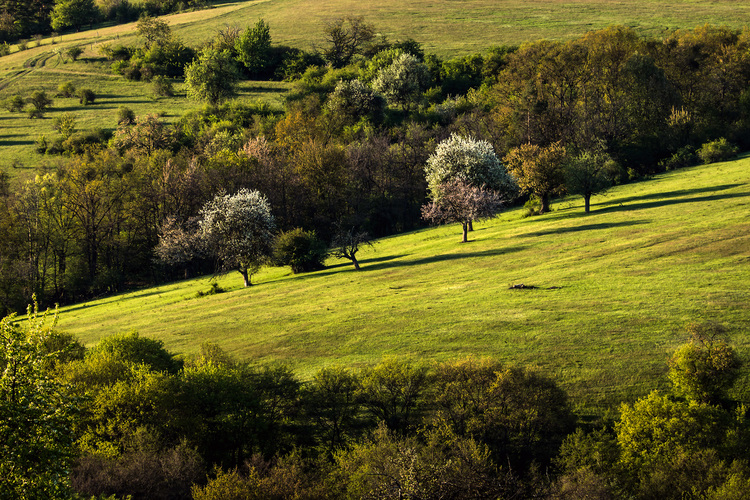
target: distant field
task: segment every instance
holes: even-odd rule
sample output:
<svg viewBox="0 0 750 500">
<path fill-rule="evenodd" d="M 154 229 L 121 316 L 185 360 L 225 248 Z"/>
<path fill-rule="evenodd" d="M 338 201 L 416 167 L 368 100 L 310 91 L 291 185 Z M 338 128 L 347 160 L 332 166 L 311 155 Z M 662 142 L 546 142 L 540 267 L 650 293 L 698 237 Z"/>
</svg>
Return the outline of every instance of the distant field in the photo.
<svg viewBox="0 0 750 500">
<path fill-rule="evenodd" d="M 259 0 L 238 4 L 241 8 L 180 25 L 178 32 L 187 40 L 200 41 L 225 24 L 243 26 L 263 17 L 270 25 L 274 41 L 308 49 L 322 43 L 321 29 L 326 20 L 348 14 L 362 16 L 391 40 L 410 37 L 422 43 L 427 51 L 446 57 L 482 51 L 492 45 L 515 44 L 542 39 L 566 39 L 615 24 L 630 26 L 642 34 L 656 36 L 677 28 L 691 28 L 708 23 L 742 28 L 750 23 L 750 4 L 733 0 L 564 0 L 430 0 L 361 2 L 353 0 Z"/>
<path fill-rule="evenodd" d="M 254 278 L 256 285 L 244 290 L 237 272 L 219 279 L 229 292 L 197 299 L 196 292 L 211 287 L 207 278 L 165 285 L 62 309 L 60 326 L 90 345 L 113 333 L 132 330 L 163 340 L 171 352 L 193 354 L 204 341 L 215 342 L 241 360 L 289 362 L 303 377 L 332 362 L 353 366 L 372 364 L 389 355 L 425 362 L 473 356 L 492 356 L 507 363 L 537 367 L 564 385 L 582 412 L 603 414 L 614 409 L 619 401 L 639 397 L 666 383 L 666 360 L 674 348 L 686 340 L 685 327 L 693 321 L 718 321 L 729 327 L 733 344 L 750 364 L 750 158 L 671 172 L 649 181 L 617 187 L 607 195 L 593 198 L 592 214 L 584 215 L 580 198 L 554 204 L 551 215 L 523 219 L 519 209 L 478 225 L 468 244 L 460 244 L 460 225 L 433 228 L 384 239 L 362 252 L 363 270 L 357 273 L 346 261 L 331 261 L 328 270 L 295 276 L 285 268 L 267 268 Z M 746 367 L 736 394 L 750 403 L 750 369 Z M 533 285 L 536 289 L 509 289 L 516 284 Z"/>
</svg>

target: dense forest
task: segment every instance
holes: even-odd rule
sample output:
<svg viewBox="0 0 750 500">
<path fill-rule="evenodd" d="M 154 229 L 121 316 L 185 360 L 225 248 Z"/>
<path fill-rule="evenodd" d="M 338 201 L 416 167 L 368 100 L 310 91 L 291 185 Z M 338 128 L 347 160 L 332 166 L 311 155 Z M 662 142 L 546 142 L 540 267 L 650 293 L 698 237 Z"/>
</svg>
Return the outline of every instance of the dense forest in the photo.
<svg viewBox="0 0 750 500">
<path fill-rule="evenodd" d="M 102 51 L 122 78 L 152 81 L 155 91 L 169 96 L 174 79 L 184 78 L 190 95 L 206 102 L 170 125 L 157 115 L 135 116 L 129 108 L 120 108 L 117 130 L 77 130 L 74 115 L 56 117 L 57 137 L 38 138 L 37 152 L 67 159 L 61 168 L 39 172 L 35 179 L 15 187 L 3 176 L 0 210 L 0 301 L 5 312 L 21 311 L 35 293 L 42 305 L 72 302 L 133 287 L 216 270 L 216 260 L 196 252 L 179 260 L 156 258 L 155 249 L 165 234 L 195 226 L 203 206 L 219 194 L 249 189 L 261 192 L 268 200 L 277 232 L 302 231 L 328 246 L 345 227 L 351 232 L 377 237 L 425 225 L 422 209 L 433 192 L 424 169 L 439 144 L 455 136 L 488 144 L 519 182 L 517 192 L 503 196 L 503 204 L 528 202 L 530 214 L 548 211 L 550 197 L 567 192 L 590 197 L 613 183 L 627 182 L 673 168 L 730 157 L 747 144 L 750 113 L 748 32 L 707 26 L 657 39 L 642 38 L 625 27 L 613 27 L 566 42 L 540 41 L 446 60 L 424 53 L 415 40 L 391 42 L 375 35 L 375 28 L 360 18 L 343 18 L 330 22 L 320 36 L 326 43 L 313 53 L 272 44 L 269 26 L 262 20 L 244 29 L 226 27 L 201 47 L 186 47 L 163 21 L 145 16 L 139 22 L 140 46 L 107 45 Z M 285 109 L 231 99 L 237 80 L 250 78 L 294 81 Z M 42 91 L 30 96 L 12 96 L 6 104 L 9 109 L 42 116 L 52 100 Z M 62 84 L 59 93 L 94 101 L 95 91 Z"/>
<path fill-rule="evenodd" d="M 631 404 L 621 404 L 618 418 L 596 422 L 578 422 L 564 391 L 552 380 L 532 370 L 507 366 L 493 360 L 471 358 L 429 365 L 388 358 L 362 371 L 334 365 L 320 370 L 304 383 L 283 365 L 258 367 L 234 360 L 214 344 L 206 343 L 196 357 L 176 358 L 160 342 L 131 333 L 107 338 L 89 350 L 54 328 L 54 319 L 32 310 L 25 329 L 7 317 L 0 325 L 0 416 L 0 498 L 267 499 L 440 499 L 500 498 L 595 499 L 742 499 L 750 487 L 747 408 L 725 396 L 738 374 L 740 361 L 718 324 L 692 324 L 687 341 L 669 358 L 670 393 L 655 391 Z"/>
</svg>

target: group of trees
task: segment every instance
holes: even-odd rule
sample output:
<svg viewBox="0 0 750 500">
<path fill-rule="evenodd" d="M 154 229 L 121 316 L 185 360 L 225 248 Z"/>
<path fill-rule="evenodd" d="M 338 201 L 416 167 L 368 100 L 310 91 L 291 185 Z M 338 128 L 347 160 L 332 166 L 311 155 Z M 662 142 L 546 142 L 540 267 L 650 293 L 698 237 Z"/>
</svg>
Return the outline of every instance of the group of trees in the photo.
<svg viewBox="0 0 750 500">
<path fill-rule="evenodd" d="M 428 55 L 412 40 L 392 42 L 373 36 L 374 28 L 358 18 L 342 18 L 324 27 L 325 48 L 318 54 L 273 46 L 268 25 L 261 20 L 243 30 L 226 27 L 198 51 L 182 44 L 163 21 L 146 17 L 137 24 L 144 45 L 135 48 L 109 47 L 105 50 L 119 71 L 137 78 L 175 78 L 184 73 L 193 93 L 208 102 L 170 125 L 156 115 L 138 116 L 122 109 L 113 135 L 74 130 L 61 120 L 59 141 L 37 146 L 71 156 L 60 170 L 40 172 L 36 180 L 2 190 L 0 297 L 5 310 L 20 310 L 34 291 L 43 304 L 71 301 L 133 285 L 215 270 L 216 256 L 195 251 L 179 260 L 153 258 L 161 235 L 177 230 L 195 233 L 201 209 L 221 192 L 232 196 L 244 189 L 264 195 L 279 232 L 310 231 L 329 246 L 340 229 L 375 237 L 420 227 L 425 222 L 461 222 L 468 234 L 473 221 L 488 217 L 515 200 L 537 199 L 540 214 L 549 210 L 551 197 L 564 192 L 582 195 L 588 212 L 592 196 L 611 185 L 657 171 L 725 157 L 745 145 L 750 119 L 745 89 L 750 73 L 747 32 L 708 27 L 673 34 L 660 41 L 640 37 L 626 28 L 608 28 L 568 42 L 540 42 L 447 60 Z M 221 102 L 231 93 L 233 78 L 293 78 L 285 109 L 262 103 Z"/>
<path fill-rule="evenodd" d="M 160 342 L 131 333 L 104 338 L 96 348 L 85 349 L 34 310 L 24 329 L 11 316 L 0 323 L 0 442 L 3 453 L 0 494 L 9 498 L 82 498 L 132 495 L 132 499 L 363 498 L 525 498 L 570 499 L 649 498 L 678 499 L 689 497 L 712 499 L 742 498 L 750 484 L 750 449 L 746 446 L 750 424 L 745 407 L 729 399 L 727 391 L 739 373 L 740 361 L 720 326 L 712 324 L 691 325 L 689 342 L 678 348 L 669 362 L 673 393 L 654 392 L 622 407 L 616 420 L 577 425 L 565 393 L 554 381 L 534 371 L 504 365 L 492 360 L 467 359 L 424 365 L 391 358 L 358 371 L 339 366 L 325 367 L 304 383 L 285 366 L 254 366 L 236 361 L 214 344 L 204 344 L 196 357 L 179 358 L 166 351 Z"/>
<path fill-rule="evenodd" d="M 173 0 L 147 0 L 143 1 L 113 0 L 96 1 L 92 0 L 35 0 L 31 2 L 22 2 L 6 0 L 0 2 L 0 42 L 12 42 L 33 36 L 49 35 L 52 31 L 57 32 L 89 28 L 95 23 L 106 21 L 122 23 L 134 21 L 143 15 L 150 16 L 161 15 L 205 5 L 205 2 L 196 0 L 179 1 Z"/>
</svg>

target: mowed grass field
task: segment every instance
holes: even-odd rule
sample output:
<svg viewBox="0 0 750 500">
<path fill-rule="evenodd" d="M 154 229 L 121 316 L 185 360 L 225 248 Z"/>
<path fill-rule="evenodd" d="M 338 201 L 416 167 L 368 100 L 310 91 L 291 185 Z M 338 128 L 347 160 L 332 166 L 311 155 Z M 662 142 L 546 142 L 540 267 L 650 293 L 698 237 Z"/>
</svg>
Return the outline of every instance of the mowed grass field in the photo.
<svg viewBox="0 0 750 500">
<path fill-rule="evenodd" d="M 208 278 L 170 284 L 61 309 L 60 326 L 91 346 L 107 335 L 132 330 L 163 341 L 170 351 L 186 355 L 196 353 L 202 342 L 214 342 L 240 360 L 289 363 L 303 378 L 332 363 L 354 367 L 373 364 L 390 355 L 424 363 L 473 356 L 490 356 L 509 364 L 533 367 L 554 378 L 568 390 L 580 412 L 603 415 L 616 410 L 618 402 L 645 395 L 654 388 L 667 387 L 667 359 L 677 346 L 687 341 L 686 327 L 692 322 L 717 321 L 728 327 L 732 343 L 750 365 L 750 156 L 740 160 L 670 172 L 642 182 L 621 186 L 593 199 L 592 212 L 584 215 L 581 198 L 559 200 L 548 215 L 523 219 L 521 209 L 510 210 L 494 220 L 478 223 L 467 244 L 460 244 L 460 225 L 431 228 L 380 240 L 361 251 L 362 270 L 357 273 L 347 261 L 332 260 L 327 270 L 294 276 L 287 268 L 266 268 L 254 277 L 255 286 L 242 289 L 240 274 L 233 273 L 218 279 L 228 292 L 199 298 L 196 293 L 211 288 Z M 746 368 L 734 396 L 750 402 L 750 369 Z M 537 288 L 510 289 L 519 283 Z"/>
<path fill-rule="evenodd" d="M 406 3 L 394 0 L 365 3 L 351 0 L 255 0 L 216 4 L 210 9 L 170 15 L 163 17 L 186 43 L 197 46 L 213 38 L 219 30 L 227 26 L 246 27 L 263 17 L 270 25 L 273 42 L 313 50 L 324 46 L 323 27 L 328 20 L 345 15 L 360 15 L 376 27 L 378 34 L 393 40 L 412 38 L 423 44 L 425 51 L 447 57 L 481 52 L 492 46 L 521 43 L 541 39 L 568 39 L 615 24 L 630 26 L 640 33 L 657 37 L 677 28 L 691 29 L 706 23 L 742 28 L 750 23 L 750 4 L 733 0 L 522 0 L 438 0 L 414 0 Z M 29 178 L 39 166 L 56 164 L 60 158 L 40 156 L 34 152 L 34 142 L 43 134 L 48 140 L 57 136 L 52 127 L 55 118 L 65 112 L 75 113 L 80 131 L 102 128 L 112 130 L 116 127 L 117 108 L 123 104 L 138 114 L 161 113 L 168 122 L 199 104 L 187 99 L 181 83 L 176 83 L 177 97 L 154 99 L 150 84 L 128 81 L 110 71 L 99 50 L 106 43 L 136 44 L 135 23 L 117 26 L 101 26 L 92 30 L 61 35 L 30 42 L 28 50 L 14 52 L 0 59 L 0 100 L 15 94 L 29 96 L 34 90 L 43 90 L 54 96 L 60 83 L 71 81 L 79 88 L 91 88 L 99 95 L 96 104 L 83 108 L 76 99 L 57 98 L 45 118 L 32 120 L 23 115 L 0 110 L 0 167 L 14 177 Z M 246 82 L 240 90 L 240 99 L 280 102 L 288 86 L 280 83 Z M 72 46 L 85 48 L 81 62 L 65 62 L 56 52 Z"/>
</svg>

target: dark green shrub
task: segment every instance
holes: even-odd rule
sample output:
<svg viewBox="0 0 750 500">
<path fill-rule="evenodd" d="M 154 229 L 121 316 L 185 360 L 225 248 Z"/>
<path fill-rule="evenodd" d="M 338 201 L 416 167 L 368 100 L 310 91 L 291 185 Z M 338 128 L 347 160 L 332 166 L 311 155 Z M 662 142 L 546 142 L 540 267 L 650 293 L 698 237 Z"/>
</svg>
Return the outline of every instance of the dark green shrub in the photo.
<svg viewBox="0 0 750 500">
<path fill-rule="evenodd" d="M 74 85 L 70 80 L 66 82 L 62 83 L 58 87 L 58 97 L 64 97 L 69 98 L 75 96 L 76 89 Z"/>
<path fill-rule="evenodd" d="M 22 112 L 26 101 L 19 95 L 15 95 L 10 97 L 6 100 L 4 104 L 6 108 L 9 112 Z"/>
<path fill-rule="evenodd" d="M 10 47 L 8 43 L 4 42 L 0 44 L 0 56 L 5 56 L 10 54 Z"/>
<path fill-rule="evenodd" d="M 294 273 L 308 272 L 324 268 L 324 262 L 327 256 L 327 249 L 324 242 L 318 239 L 314 231 L 305 231 L 301 228 L 297 228 L 280 234 L 276 239 L 274 245 L 273 260 L 276 265 L 289 265 Z"/>
<path fill-rule="evenodd" d="M 75 133 L 63 141 L 61 154 L 63 152 L 74 154 L 82 154 L 92 147 L 96 147 L 96 145 L 104 144 L 108 141 L 112 134 L 111 132 L 99 128 L 82 133 Z M 51 154 L 50 150 L 47 152 Z"/>
<path fill-rule="evenodd" d="M 84 51 L 81 47 L 77 46 L 74 46 L 67 49 L 66 54 L 70 57 L 72 61 L 76 61 Z"/>
<path fill-rule="evenodd" d="M 166 77 L 162 75 L 156 75 L 152 80 L 152 85 L 153 91 L 155 96 L 162 97 L 170 97 L 174 95 L 174 90 L 171 81 Z"/>
<path fill-rule="evenodd" d="M 81 104 L 85 106 L 94 103 L 95 99 L 96 99 L 96 95 L 94 91 L 90 89 L 80 89 L 78 93 L 80 105 Z"/>
<path fill-rule="evenodd" d="M 33 109 L 40 113 L 36 116 L 41 116 L 46 109 L 52 104 L 52 100 L 47 96 L 45 91 L 35 91 L 30 98 L 27 99 L 27 102 L 33 106 Z"/>
<path fill-rule="evenodd" d="M 664 170 L 672 170 L 680 168 L 684 168 L 698 164 L 699 160 L 694 150 L 691 146 L 686 146 L 681 148 L 673 154 L 672 154 L 670 158 L 659 161 L 659 166 Z"/>
<path fill-rule="evenodd" d="M 153 371 L 165 371 L 171 373 L 177 373 L 181 367 L 181 363 L 175 359 L 164 347 L 162 341 L 139 336 L 137 332 L 109 336 L 101 340 L 94 350 L 98 354 L 110 353 L 117 356 L 123 360 L 134 363 L 142 363 L 148 365 Z"/>
<path fill-rule="evenodd" d="M 125 61 L 129 60 L 132 56 L 134 52 L 133 48 L 121 45 L 114 46 L 108 45 L 104 45 L 100 48 L 100 52 L 109 60 L 114 61 Z"/>
<path fill-rule="evenodd" d="M 124 106 L 120 106 L 118 109 L 118 125 L 130 125 L 135 123 L 135 114 L 133 110 Z"/>
<path fill-rule="evenodd" d="M 728 142 L 725 138 L 720 138 L 720 139 L 708 142 L 702 145 L 697 152 L 698 157 L 706 164 L 729 160 L 736 156 L 739 150 L 737 146 Z"/>
<path fill-rule="evenodd" d="M 205 291 L 200 290 L 196 293 L 196 297 L 200 298 L 201 297 L 218 294 L 223 293 L 227 290 L 222 287 L 215 281 L 211 283 L 211 287 L 208 291 L 204 292 Z"/>
</svg>

